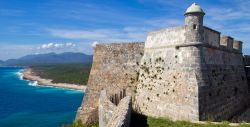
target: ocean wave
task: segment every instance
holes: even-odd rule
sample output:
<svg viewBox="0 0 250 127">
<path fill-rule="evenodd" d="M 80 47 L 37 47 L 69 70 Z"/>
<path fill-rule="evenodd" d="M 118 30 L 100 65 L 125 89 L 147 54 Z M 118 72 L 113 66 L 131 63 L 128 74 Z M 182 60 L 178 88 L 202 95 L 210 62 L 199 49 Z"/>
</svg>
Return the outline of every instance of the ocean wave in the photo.
<svg viewBox="0 0 250 127">
<path fill-rule="evenodd" d="M 19 79 L 22 80 L 23 80 L 23 71 L 20 71 L 15 74 L 18 75 Z"/>
<path fill-rule="evenodd" d="M 30 81 L 28 84 L 28 85 L 33 86 L 38 86 L 38 82 L 36 81 Z"/>
</svg>

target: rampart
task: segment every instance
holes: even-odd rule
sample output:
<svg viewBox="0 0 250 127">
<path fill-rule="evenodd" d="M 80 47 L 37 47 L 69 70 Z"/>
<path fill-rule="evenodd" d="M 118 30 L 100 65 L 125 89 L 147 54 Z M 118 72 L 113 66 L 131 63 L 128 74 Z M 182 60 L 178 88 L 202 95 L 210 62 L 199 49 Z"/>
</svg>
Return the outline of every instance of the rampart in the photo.
<svg viewBox="0 0 250 127">
<path fill-rule="evenodd" d="M 140 60 L 143 55 L 144 43 L 122 43 L 118 44 L 108 44 L 96 45 L 94 54 L 92 67 L 89 78 L 88 82 L 88 86 L 86 92 L 86 96 L 84 97 L 83 104 L 78 111 L 77 118 L 82 120 L 84 123 L 93 122 L 97 122 L 98 120 L 97 115 L 94 117 L 92 117 L 92 114 L 97 114 L 98 103 L 99 96 L 101 90 L 105 89 L 107 91 L 107 95 L 114 103 L 118 104 L 121 98 L 122 94 L 124 94 L 132 96 L 135 87 L 138 75 L 139 65 Z"/>
</svg>

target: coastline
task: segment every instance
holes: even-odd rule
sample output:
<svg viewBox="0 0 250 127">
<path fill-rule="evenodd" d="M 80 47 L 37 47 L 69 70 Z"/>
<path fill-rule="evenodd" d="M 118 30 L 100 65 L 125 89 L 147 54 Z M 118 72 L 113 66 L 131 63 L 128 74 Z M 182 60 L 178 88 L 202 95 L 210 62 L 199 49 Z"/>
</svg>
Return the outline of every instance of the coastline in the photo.
<svg viewBox="0 0 250 127">
<path fill-rule="evenodd" d="M 52 83 L 52 80 L 50 79 L 44 79 L 39 76 L 36 75 L 32 70 L 33 69 L 26 69 L 22 72 L 23 74 L 23 79 L 27 80 L 36 81 L 38 85 L 43 86 L 54 87 L 61 88 L 72 89 L 76 90 L 80 90 L 84 92 L 85 92 L 86 88 L 86 86 L 76 84 L 60 83 Z"/>
</svg>

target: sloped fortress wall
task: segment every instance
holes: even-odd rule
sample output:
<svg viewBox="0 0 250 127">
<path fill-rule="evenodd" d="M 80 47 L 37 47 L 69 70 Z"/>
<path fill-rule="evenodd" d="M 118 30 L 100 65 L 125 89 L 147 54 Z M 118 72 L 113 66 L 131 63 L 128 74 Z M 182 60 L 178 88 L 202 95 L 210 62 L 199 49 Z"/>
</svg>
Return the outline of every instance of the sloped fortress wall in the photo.
<svg viewBox="0 0 250 127">
<path fill-rule="evenodd" d="M 197 47 L 192 46 L 188 47 L 179 47 L 177 46 L 188 44 L 186 42 L 187 38 L 186 36 L 186 32 L 188 28 L 184 26 L 185 27 L 181 27 L 161 30 L 156 32 L 151 32 L 148 36 L 145 45 L 144 55 L 141 61 L 140 66 L 139 84 L 137 85 L 136 98 L 136 102 L 135 106 L 137 111 L 148 116 L 161 117 L 166 117 L 166 116 L 175 120 L 199 120 L 198 101 L 198 83 L 196 75 L 200 70 L 200 63 L 201 63 L 199 54 L 201 50 Z"/>
<path fill-rule="evenodd" d="M 199 104 L 200 120 L 206 120 L 208 119 L 218 121 L 231 119 L 233 116 L 237 115 L 243 111 L 247 105 L 248 93 L 248 88 L 246 74 L 245 74 L 243 58 L 241 51 L 241 42 L 232 40 L 233 38 L 224 36 L 220 40 L 215 42 L 220 46 L 212 46 L 202 47 L 201 54 L 200 53 L 202 64 L 202 74 L 197 78 L 202 78 L 199 87 Z"/>
<path fill-rule="evenodd" d="M 101 90 L 105 89 L 107 91 L 107 95 L 114 103 L 118 104 L 120 99 L 125 95 L 132 95 L 135 89 L 135 85 L 137 80 L 139 67 L 139 63 L 143 55 L 144 43 L 138 43 L 131 43 L 109 44 L 100 44 L 96 46 L 94 54 L 92 67 L 85 96 L 82 106 L 80 107 L 77 115 L 77 119 L 81 119 L 85 123 L 96 121 L 98 120 L 97 115 L 92 116 L 97 113 L 99 95 Z"/>
</svg>

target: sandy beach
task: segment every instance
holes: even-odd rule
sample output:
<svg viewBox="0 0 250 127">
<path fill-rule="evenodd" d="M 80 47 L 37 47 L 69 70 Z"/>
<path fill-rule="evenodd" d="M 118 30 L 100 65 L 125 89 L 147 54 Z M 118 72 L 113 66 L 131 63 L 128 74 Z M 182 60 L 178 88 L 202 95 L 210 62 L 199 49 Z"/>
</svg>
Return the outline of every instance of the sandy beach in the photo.
<svg viewBox="0 0 250 127">
<path fill-rule="evenodd" d="M 36 75 L 32 70 L 33 69 L 26 69 L 23 73 L 23 79 L 31 80 L 33 81 L 37 81 L 38 85 L 44 86 L 48 86 L 62 88 L 73 89 L 77 90 L 81 90 L 85 91 L 86 90 L 86 86 L 75 84 L 59 83 L 52 83 L 52 80 L 50 79 L 44 79 Z"/>
</svg>

